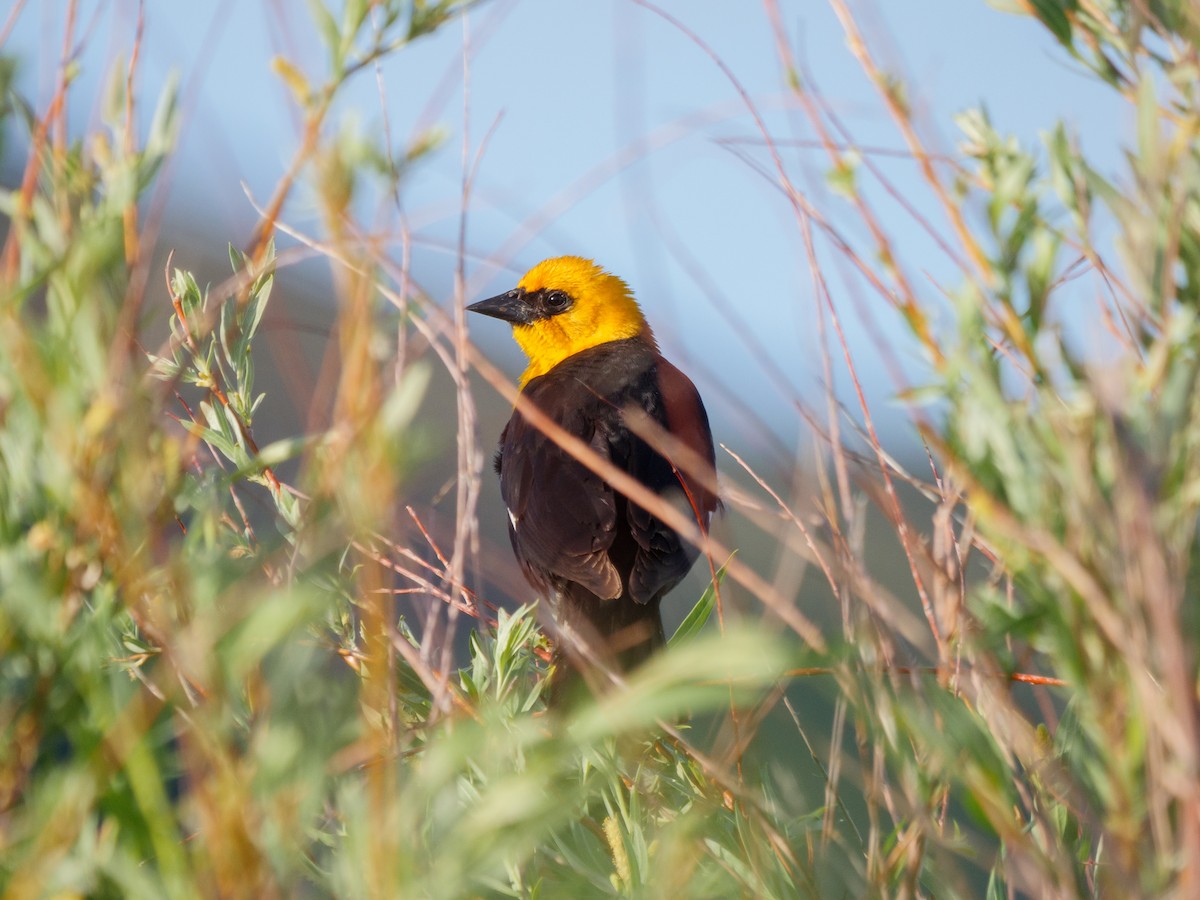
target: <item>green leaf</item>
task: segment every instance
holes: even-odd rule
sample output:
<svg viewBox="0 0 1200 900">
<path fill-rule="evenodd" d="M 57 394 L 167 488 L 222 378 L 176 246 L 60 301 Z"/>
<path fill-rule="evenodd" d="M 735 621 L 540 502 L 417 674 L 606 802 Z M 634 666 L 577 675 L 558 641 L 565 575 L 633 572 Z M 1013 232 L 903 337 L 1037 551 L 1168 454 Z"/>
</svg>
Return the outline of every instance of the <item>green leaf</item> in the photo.
<svg viewBox="0 0 1200 900">
<path fill-rule="evenodd" d="M 369 7 L 366 0 L 346 0 L 343 12 L 343 17 L 341 29 L 342 40 L 348 45 L 352 43 L 364 21 Z"/>
<path fill-rule="evenodd" d="M 340 68 L 341 60 L 341 43 L 339 27 L 335 18 L 321 0 L 309 0 L 310 12 L 316 24 L 321 37 L 329 52 L 335 69 Z"/>
<path fill-rule="evenodd" d="M 121 56 L 117 56 L 112 63 L 105 86 L 101 109 L 101 115 L 104 122 L 114 131 L 121 127 L 127 102 L 126 88 L 127 78 L 127 67 L 126 62 Z"/>
<path fill-rule="evenodd" d="M 1142 171 L 1153 175 L 1159 164 L 1161 137 L 1159 121 L 1160 109 L 1155 89 L 1154 79 L 1150 77 L 1142 77 L 1138 86 L 1136 109 L 1137 146 L 1139 158 L 1137 164 Z"/>
<path fill-rule="evenodd" d="M 727 561 L 717 570 L 715 581 L 711 582 L 697 602 L 685 617 L 668 641 L 669 647 L 677 647 L 695 638 L 702 630 L 710 618 L 715 606 L 716 588 L 723 583 L 729 563 L 733 558 L 732 554 Z"/>
<path fill-rule="evenodd" d="M 174 146 L 179 131 L 180 119 L 178 112 L 179 80 L 179 72 L 172 70 L 167 77 L 155 108 L 149 129 L 145 149 L 145 154 L 156 159 L 160 159 L 168 154 Z"/>
<path fill-rule="evenodd" d="M 667 653 L 659 654 L 629 675 L 626 690 L 613 690 L 595 704 L 583 706 L 567 726 L 574 740 L 583 746 L 611 736 L 652 727 L 660 720 L 722 707 L 730 702 L 730 693 L 748 699 L 779 679 L 789 666 L 793 656 L 779 636 L 762 628 L 729 627 L 724 634 L 706 634 Z"/>
<path fill-rule="evenodd" d="M 1076 5 L 1074 0 L 1029 0 L 1035 15 L 1051 32 L 1062 45 L 1069 48 L 1072 43 L 1072 27 L 1066 11 L 1074 11 Z"/>
</svg>

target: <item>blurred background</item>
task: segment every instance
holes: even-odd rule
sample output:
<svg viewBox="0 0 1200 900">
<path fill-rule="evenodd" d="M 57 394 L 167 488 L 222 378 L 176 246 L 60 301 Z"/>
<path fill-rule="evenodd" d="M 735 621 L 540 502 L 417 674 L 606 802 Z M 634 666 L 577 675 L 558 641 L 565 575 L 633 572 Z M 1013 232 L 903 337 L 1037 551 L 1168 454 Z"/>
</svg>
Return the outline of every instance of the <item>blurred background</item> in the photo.
<svg viewBox="0 0 1200 900">
<path fill-rule="evenodd" d="M 588 255 L 627 280 L 641 301 L 666 353 L 693 376 L 707 402 L 717 438 L 777 485 L 802 482 L 827 423 L 826 384 L 845 411 L 850 445 L 864 413 L 836 334 L 818 325 L 818 295 L 797 212 L 780 184 L 782 172 L 822 220 L 813 245 L 867 407 L 884 446 L 901 459 L 925 466 L 904 391 L 922 383 L 922 360 L 889 302 L 848 261 L 847 246 L 870 266 L 880 265 L 878 246 L 838 183 L 849 177 L 874 207 L 900 266 L 934 313 L 960 280 L 960 267 L 937 240 L 950 229 L 884 104 L 850 49 L 832 3 L 745 4 L 735 15 L 725 3 L 493 0 L 351 78 L 327 120 L 348 160 L 413 158 L 409 166 L 347 188 L 359 221 L 372 223 L 371 242 L 409 271 L 414 289 L 445 309 L 502 291 L 542 257 L 564 254 Z M 178 151 L 155 186 L 151 207 L 161 226 L 145 312 L 146 334 L 161 334 L 170 307 L 161 275 L 167 258 L 214 284 L 228 276 L 226 245 L 248 246 L 261 211 L 305 138 L 296 90 L 321 83 L 328 61 L 309 5 L 277 1 L 147 5 L 119 2 L 16 4 L 7 18 L 4 51 L 16 60 L 16 87 L 43 107 L 52 95 L 66 18 L 74 16 L 77 43 L 68 48 L 77 81 L 67 119 L 80 133 L 96 123 L 114 71 L 120 76 L 136 43 L 140 128 L 148 128 L 159 87 L 178 77 L 184 116 Z M 944 176 L 962 136 L 952 124 L 955 114 L 982 104 L 998 129 L 1032 145 L 1046 123 L 1065 119 L 1101 170 L 1119 162 L 1127 112 L 1114 95 L 1055 57 L 1047 29 L 981 1 L 925 0 L 894 4 L 864 1 L 853 5 L 878 60 L 898 86 Z M 304 177 L 281 211 L 280 249 L 301 249 L 283 266 L 257 349 L 260 386 L 272 400 L 255 426 L 262 442 L 310 430 L 327 407 L 335 290 L 328 263 L 295 237 L 321 238 L 320 204 Z M 455 410 L 451 381 L 438 363 L 409 450 L 414 464 L 404 492 L 436 535 L 454 528 Z M 486 471 L 481 499 L 485 567 L 511 597 L 527 593 L 510 559 L 495 484 Z M 778 55 L 780 36 L 793 49 L 798 83 L 842 130 L 830 140 L 858 147 L 854 169 L 834 169 Z M 520 354 L 499 322 L 470 321 L 471 337 L 512 377 L 522 369 Z M 489 455 L 510 407 L 493 389 L 480 386 L 478 443 Z M 6 135 L 3 179 L 12 184 L 29 135 Z M 1098 323 L 1072 322 L 1079 341 L 1100 341 Z M 414 360 L 431 353 L 416 340 L 408 350 Z M 737 467 L 719 453 L 722 472 Z"/>
<path fill-rule="evenodd" d="M 796 402 L 811 403 L 822 394 L 813 282 L 794 212 L 779 187 L 756 115 L 772 134 L 789 177 L 828 221 L 871 252 L 861 224 L 831 183 L 828 158 L 788 85 L 767 11 L 752 3 L 731 14 L 727 3 L 666 1 L 653 8 L 626 0 L 569 5 L 545 0 L 494 0 L 352 80 L 333 120 L 364 139 L 385 136 L 393 151 L 432 140 L 438 144 L 401 182 L 398 196 L 363 190 L 356 197 L 399 257 L 406 231 L 414 277 L 430 296 L 452 304 L 460 228 L 465 231 L 467 299 L 498 293 L 541 258 L 568 253 L 590 256 L 632 284 L 664 346 L 697 379 L 723 436 L 757 440 L 756 452 L 786 452 L 804 437 Z M 180 266 L 201 269 L 210 258 L 224 262 L 226 242 L 247 241 L 258 217 L 250 197 L 264 204 L 297 149 L 303 127 L 288 85 L 266 61 L 282 57 L 317 84 L 326 64 L 305 4 L 277 1 L 150 4 L 84 1 L 79 6 L 78 98 L 101 97 L 113 60 L 130 53 L 139 28 L 145 29 L 137 78 L 149 98 L 172 73 L 180 78 L 185 118 L 178 152 L 162 184 L 165 221 L 162 240 Z M 1119 161 L 1124 110 L 1109 92 L 1052 56 L 1053 38 L 1032 19 L 1009 15 L 982 1 L 924 0 L 896 4 L 865 1 L 853 5 L 875 52 L 900 82 L 931 149 L 952 151 L 961 138 L 950 122 L 955 114 L 982 103 L 999 129 L 1030 145 L 1047 123 L 1064 119 L 1097 163 Z M 795 49 L 801 82 L 849 129 L 841 142 L 857 144 L 936 231 L 948 229 L 877 94 L 852 55 L 830 3 L 780 3 L 777 23 Z M 818 237 L 817 250 L 830 284 L 868 400 L 889 446 L 907 448 L 906 413 L 892 402 L 900 373 L 918 382 L 921 362 L 896 341 L 893 313 Z M 67 1 L 15 6 L 15 25 L 3 49 L 17 58 L 19 88 L 43 103 L 52 93 Z M 933 298 L 956 285 L 957 268 L 861 167 L 858 174 L 913 279 Z M 494 322 L 471 322 L 472 333 L 511 373 L 520 370 L 517 349 Z M 284 210 L 283 221 L 307 234 L 317 231 L 317 209 L 300 191 Z M 304 300 L 302 284 L 287 284 L 289 299 L 271 311 L 283 318 Z M 82 128 L 98 114 L 77 100 L 69 118 Z M 833 373 L 837 397 L 855 406 L 845 372 Z M 23 151 L 10 140 L 7 175 Z M 767 425 L 774 446 L 746 420 Z M 464 207 L 464 168 L 474 175 Z"/>
<path fill-rule="evenodd" d="M 404 4 L 406 20 L 381 25 L 384 4 L 214 0 L 204 4 L 17 0 L 0 17 L 0 76 L 32 105 L 0 138 L 0 183 L 21 185 L 33 124 L 59 129 L 55 97 L 68 97 L 54 147 L 84 140 L 102 184 L 60 160 L 62 220 L 121 185 L 119 138 L 157 140 L 154 99 L 178 82 L 182 131 L 141 206 L 108 210 L 106 264 L 131 269 L 123 313 L 144 296 L 137 334 L 145 350 L 162 346 L 174 299 L 163 273 L 176 266 L 212 288 L 212 308 L 234 309 L 228 248 L 252 249 L 270 219 L 279 252 L 272 298 L 253 348 L 254 439 L 269 450 L 292 438 L 296 457 L 265 476 L 239 439 L 223 460 L 212 443 L 222 414 L 191 360 L 157 397 L 143 455 L 138 423 L 118 421 L 82 476 L 42 461 L 96 424 L 70 406 L 30 441 L 22 476 L 60 504 L 16 520 L 20 554 L 47 534 L 87 537 L 95 517 L 77 503 L 74 476 L 103 501 L 128 499 L 110 482 L 109 447 L 137 447 L 119 462 L 136 473 L 180 447 L 160 470 L 201 486 L 201 502 L 179 494 L 123 504 L 126 526 L 102 558 L 120 574 L 133 554 L 152 555 L 164 573 L 183 547 L 186 579 L 126 598 L 162 600 L 159 634 L 122 633 L 134 669 L 178 642 L 201 667 L 222 660 L 225 629 L 245 626 L 256 661 L 258 617 L 279 616 L 278 645 L 303 625 L 282 582 L 319 586 L 324 645 L 345 683 L 363 681 L 363 731 L 386 745 L 371 710 L 398 724 L 391 667 L 411 625 L 423 669 L 450 672 L 454 605 L 460 596 L 513 606 L 533 599 L 513 560 L 489 457 L 512 407 L 481 364 L 468 368 L 466 339 L 514 381 L 524 364 L 503 324 L 462 314 L 464 305 L 507 289 L 536 261 L 563 253 L 592 257 L 634 288 L 666 354 L 697 382 L 713 422 L 726 512 L 713 531 L 759 585 L 727 583 L 724 606 L 786 633 L 784 613 L 808 616 L 833 643 L 815 656 L 787 656 L 787 677 L 763 704 L 754 747 L 795 812 L 860 824 L 872 814 L 883 742 L 867 743 L 862 722 L 892 739 L 891 690 L 911 675 L 917 712 L 900 742 L 898 785 L 919 785 L 913 809 L 946 811 L 949 794 L 925 793 L 921 742 L 935 731 L 946 740 L 937 770 L 956 779 L 967 742 L 948 727 L 941 680 L 951 657 L 916 583 L 943 589 L 948 632 L 984 648 L 966 666 L 975 675 L 1061 662 L 1077 683 L 1120 670 L 1088 643 L 1061 581 L 1006 573 L 1030 555 L 997 553 L 962 497 L 984 481 L 983 509 L 1012 474 L 1036 527 L 1067 509 L 1053 479 L 1080 485 L 1089 502 L 1073 508 L 1079 535 L 1113 515 L 1098 497 L 1113 458 L 1088 446 L 1061 453 L 1057 437 L 1088 435 L 1064 404 L 1115 340 L 1102 319 L 1137 301 L 1157 243 L 1129 241 L 1133 288 L 1110 299 L 1101 284 L 1123 261 L 1080 279 L 1119 233 L 1105 211 L 1030 201 L 1059 192 L 1064 169 L 1034 180 L 1044 129 L 1063 121 L 1072 161 L 1086 159 L 1111 205 L 1156 186 L 1175 204 L 1165 155 L 1126 149 L 1140 102 L 1138 141 L 1153 150 L 1161 109 L 1153 98 L 1157 68 L 1127 79 L 1158 44 L 1129 51 L 1123 72 L 1083 73 L 1084 40 L 1103 66 L 1108 37 L 1071 29 L 1066 4 L 971 0 L 698 2 L 489 0 L 438 21 L 410 45 L 332 76 L 376 36 L 458 8 L 453 2 Z M 1000 716 L 979 716 L 980 733 L 1009 752 L 1003 774 L 982 765 L 988 786 L 1024 777 L 1063 704 L 1036 681 L 1013 687 Z M 328 704 L 333 722 L 353 717 L 308 656 L 281 654 L 280 694 L 321 782 L 329 754 L 309 746 L 309 702 Z M 37 592 L 18 592 L 36 625 L 76 576 L 68 555 Z M 30 322 L 66 318 L 70 338 L 87 316 L 52 308 L 53 293 L 35 278 L 20 297 Z M 971 299 L 961 285 L 972 266 L 954 229 L 977 236 L 994 280 Z M 703 593 L 711 573 L 702 563 L 664 608 L 668 634 Z M 984 312 L 1006 314 L 1039 370 L 1022 381 L 1008 335 L 974 325 Z M 957 447 L 925 449 L 917 428 L 954 404 Z M 86 340 L 67 343 L 65 372 L 107 390 L 109 371 L 71 356 Z M 981 847 L 1014 822 L 1012 797 L 994 799 Z M 958 450 L 976 480 L 928 489 Z M 1147 204 L 1124 236 L 1158 235 L 1164 207 Z M 986 677 L 953 708 L 962 725 L 991 693 Z M 212 630 L 184 628 L 191 578 L 204 615 Z M 99 616 L 97 671 L 110 675 L 112 634 Z M 1108 694 L 1097 690 L 1098 748 L 1111 743 Z M 1032 270 L 1048 245 L 1044 309 L 1035 309 Z M 376 778 L 369 741 L 341 766 Z M 84 309 L 111 285 L 86 280 L 70 293 Z M 1117 566 L 1124 531 L 1090 557 Z M 29 417 L 40 423 L 42 375 L 34 366 Z M 335 16 L 357 21 L 340 60 Z M 945 347 L 976 365 L 927 365 Z M 831 804 L 842 758 L 853 792 Z M 315 544 L 296 521 L 307 516 L 329 530 Z M 243 819 L 244 795 L 228 794 L 229 822 Z M 986 854 L 963 896 L 982 894 Z M 706 686 L 721 679 L 720 663 L 702 657 Z M 832 590 L 851 585 L 858 622 Z M 871 53 L 846 37 L 849 10 Z M 1039 833 L 1022 825 L 1033 858 L 1042 859 Z M 910 124 L 927 154 L 917 159 L 905 137 Z M 976 618 L 958 620 L 970 583 Z M 55 215 L 27 215 L 53 237 Z M 407 840 L 407 831 L 387 825 L 372 835 Z M 1021 620 L 1023 590 L 1041 605 Z M 1131 416 L 1151 407 L 1131 388 Z M 1171 77 L 1191 86 L 1195 72 L 1181 65 Z M 742 763 L 738 726 L 726 749 Z M 806 728 L 830 739 L 801 748 Z M 201 523 L 230 543 L 207 545 Z M 960 840 L 954 809 L 945 842 Z M 130 261 L 129 221 L 141 229 Z M 63 706 L 69 728 L 88 720 Z M 240 857 L 223 869 L 240 884 Z M 241 703 L 241 673 L 228 690 Z"/>
</svg>

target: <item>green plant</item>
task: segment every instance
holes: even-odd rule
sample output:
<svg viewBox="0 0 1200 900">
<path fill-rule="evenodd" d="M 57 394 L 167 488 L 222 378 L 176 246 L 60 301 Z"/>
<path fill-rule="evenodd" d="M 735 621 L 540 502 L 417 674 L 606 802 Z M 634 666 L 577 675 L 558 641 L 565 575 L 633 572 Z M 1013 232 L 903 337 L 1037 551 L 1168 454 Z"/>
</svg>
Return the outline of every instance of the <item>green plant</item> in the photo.
<svg viewBox="0 0 1200 900">
<path fill-rule="evenodd" d="M 74 140 L 62 116 L 73 75 L 64 65 L 46 110 L 7 100 L 2 114 L 23 124 L 28 156 L 19 182 L 0 191 L 6 231 L 0 269 L 0 891 L 15 896 L 371 895 L 460 896 L 1085 896 L 1187 894 L 1200 876 L 1200 747 L 1195 596 L 1199 228 L 1195 17 L 1184 3 L 1038 1 L 1027 5 L 1071 59 L 1127 101 L 1138 128 L 1123 176 L 1097 171 L 1065 125 L 1049 129 L 1038 149 L 1020 146 L 981 110 L 961 117 L 962 152 L 949 162 L 928 152 L 900 81 L 877 64 L 848 4 L 830 0 L 945 220 L 937 235 L 963 277 L 946 302 L 924 295 L 876 213 L 883 173 L 802 78 L 781 29 L 778 45 L 798 109 L 809 116 L 845 206 L 867 226 L 856 244 L 794 187 L 781 154 L 772 157 L 814 271 L 821 333 L 840 351 L 841 315 L 816 247 L 824 239 L 907 324 L 929 367 L 909 397 L 933 464 L 928 480 L 908 471 L 883 449 L 866 405 L 854 419 L 832 401 L 813 503 L 781 491 L 751 469 L 727 502 L 747 538 L 736 558 L 709 542 L 714 581 L 663 654 L 597 703 L 554 717 L 544 711 L 547 648 L 532 607 L 497 610 L 471 573 L 483 457 L 476 444 L 472 369 L 509 393 L 512 387 L 469 343 L 462 323 L 420 292 L 356 217 L 363 186 L 394 193 L 438 141 L 431 131 L 396 152 L 360 129 L 332 125 L 344 85 L 464 10 L 460 2 L 312 4 L 326 53 L 320 78 L 276 60 L 304 122 L 300 142 L 245 253 L 231 251 L 232 276 L 213 286 L 172 265 L 162 283 L 149 276 L 156 231 L 140 202 L 160 171 L 179 125 L 173 84 L 165 87 L 144 138 L 132 126 L 136 63 L 114 65 L 99 128 Z M 314 427 L 259 445 L 262 324 L 291 264 L 315 252 L 329 262 L 338 305 L 328 413 Z M 405 509 L 439 366 L 452 381 L 458 467 L 452 525 L 437 530 Z M 319 238 L 282 219 L 298 181 L 313 184 L 322 218 Z M 1082 320 L 1107 327 L 1103 351 L 1084 351 L 1075 329 Z M 758 525 L 782 561 L 777 580 L 755 556 Z M 782 576 L 799 560 L 814 563 L 802 594 Z M 756 604 L 740 622 L 721 595 L 728 588 Z M 162 336 L 141 325 L 154 302 L 169 313 Z M 455 617 L 478 627 L 456 656 Z"/>
<path fill-rule="evenodd" d="M 286 61 L 275 64 L 306 113 L 305 143 L 274 198 L 250 252 L 230 251 L 231 277 L 207 289 L 188 271 L 170 268 L 161 298 L 170 308 L 168 334 L 144 353 L 136 330 L 154 236 L 138 205 L 171 148 L 178 118 L 170 85 L 141 147 L 129 125 L 135 69 L 115 67 L 102 131 L 71 143 L 59 126 L 62 104 L 28 115 L 30 150 L 24 180 L 1 195 L 8 228 L 3 258 L 3 352 L 0 356 L 0 731 L 0 889 L 14 896 L 68 893 L 103 896 L 294 895 L 537 893 L 542 884 L 576 884 L 632 893 L 662 874 L 664 862 L 688 853 L 689 869 L 671 877 L 736 892 L 784 870 L 729 870 L 729 861 L 757 853 L 778 826 L 769 810 L 728 800 L 732 774 L 693 751 L 682 737 L 655 738 L 655 722 L 728 703 L 730 685 L 704 683 L 711 664 L 723 665 L 740 696 L 755 696 L 786 667 L 787 649 L 766 635 L 694 636 L 684 651 L 645 672 L 626 694 L 561 724 L 543 718 L 544 642 L 528 608 L 492 619 L 446 559 L 441 567 L 390 538 L 429 367 L 413 363 L 397 373 L 377 299 L 397 294 L 345 226 L 357 184 L 370 171 L 390 184 L 430 145 L 423 137 L 396 161 L 344 130 L 327 136 L 325 122 L 338 91 L 355 73 L 443 22 L 458 5 L 349 4 L 338 22 L 319 7 L 317 19 L 330 51 L 330 77 L 317 89 Z M 345 354 L 333 417 L 320 431 L 259 446 L 254 429 L 265 398 L 256 388 L 256 344 L 281 263 L 269 234 L 292 184 L 303 172 L 313 175 L 332 229 L 342 306 L 337 326 Z M 418 637 L 398 611 L 395 578 L 494 626 L 473 636 L 465 668 Z M 659 790 L 676 792 L 683 805 L 646 801 Z"/>
<path fill-rule="evenodd" d="M 1123 178 L 1098 172 L 1064 124 L 1045 132 L 1040 153 L 1001 133 L 982 109 L 961 115 L 963 162 L 936 166 L 910 106 L 872 54 L 847 3 L 833 0 L 855 52 L 922 172 L 951 236 L 941 244 L 964 276 L 946 306 L 921 297 L 877 219 L 875 195 L 858 180 L 837 180 L 891 266 L 877 286 L 899 311 L 929 363 L 927 382 L 909 395 L 934 468 L 931 482 L 902 471 L 883 453 L 865 408 L 865 453 L 877 475 L 875 496 L 903 546 L 929 634 L 903 633 L 853 584 L 841 602 L 863 608 L 849 635 L 858 648 L 836 672 L 857 737 L 871 821 L 868 878 L 905 893 L 970 894 L 970 859 L 990 869 L 989 896 L 1161 895 L 1193 889 L 1200 859 L 1200 796 L 1197 792 L 1198 637 L 1192 568 L 1195 558 L 1196 364 L 1197 174 L 1196 19 L 1187 4 L 1041 2 L 1010 5 L 1041 20 L 1071 57 L 1126 100 L 1138 126 Z M 796 89 L 839 173 L 854 161 L 832 137 L 845 131 L 837 116 L 804 93 Z M 899 647 L 929 657 L 927 675 L 863 676 L 863 669 L 895 658 Z M 927 538 L 897 499 L 894 483 L 911 482 L 930 502 Z M 853 530 L 853 504 L 839 493 L 827 525 L 838 535 Z M 1079 337 L 1103 323 L 1103 348 Z M 1014 680 L 1061 687 L 1027 693 Z M 832 448 L 835 467 L 846 465 L 846 449 Z"/>
</svg>

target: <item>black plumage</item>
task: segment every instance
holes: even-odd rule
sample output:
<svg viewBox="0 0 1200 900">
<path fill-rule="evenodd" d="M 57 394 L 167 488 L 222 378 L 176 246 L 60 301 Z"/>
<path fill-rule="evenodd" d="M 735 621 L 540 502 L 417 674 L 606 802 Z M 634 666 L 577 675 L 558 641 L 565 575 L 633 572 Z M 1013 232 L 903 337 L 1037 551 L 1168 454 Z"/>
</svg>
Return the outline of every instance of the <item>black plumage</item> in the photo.
<svg viewBox="0 0 1200 900">
<path fill-rule="evenodd" d="M 699 553 L 670 527 L 619 493 L 515 411 L 502 434 L 496 462 L 502 496 L 509 513 L 509 532 L 516 555 L 529 581 L 552 600 L 559 628 L 578 637 L 589 654 L 626 671 L 665 643 L 660 611 L 661 598 L 685 576 Z M 715 458 L 710 430 L 703 403 L 690 380 L 660 355 L 652 343 L 641 336 L 603 343 L 577 353 L 527 383 L 522 392 L 554 422 L 706 528 L 718 501 L 702 479 L 674 464 L 629 428 L 625 411 L 638 408 L 711 467 Z M 561 692 L 573 674 L 587 669 L 570 640 L 556 642 L 555 659 L 560 675 L 554 691 Z"/>
</svg>

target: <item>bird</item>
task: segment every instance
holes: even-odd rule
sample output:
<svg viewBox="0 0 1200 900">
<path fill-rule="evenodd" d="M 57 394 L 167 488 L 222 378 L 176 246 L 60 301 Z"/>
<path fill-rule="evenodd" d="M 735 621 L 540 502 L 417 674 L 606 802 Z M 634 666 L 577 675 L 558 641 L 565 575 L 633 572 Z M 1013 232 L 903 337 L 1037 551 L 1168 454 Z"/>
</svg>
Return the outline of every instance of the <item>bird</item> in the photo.
<svg viewBox="0 0 1200 900">
<path fill-rule="evenodd" d="M 707 411 L 693 382 L 662 355 L 641 308 L 625 281 L 585 257 L 563 256 L 538 262 L 510 291 L 469 305 L 467 310 L 508 322 L 529 363 L 517 383 L 521 394 L 554 423 L 698 524 L 705 534 L 718 507 L 714 473 L 715 455 Z M 549 601 L 559 636 L 553 643 L 549 702 L 553 706 L 605 689 L 595 676 L 597 662 L 623 674 L 635 669 L 666 643 L 660 611 L 662 598 L 683 579 L 699 555 L 698 548 L 649 511 L 625 497 L 515 409 L 500 436 L 495 463 L 514 553 L 528 582 Z M 632 417 L 647 418 L 669 434 L 667 441 L 648 439 L 646 428 L 631 427 Z"/>
</svg>

